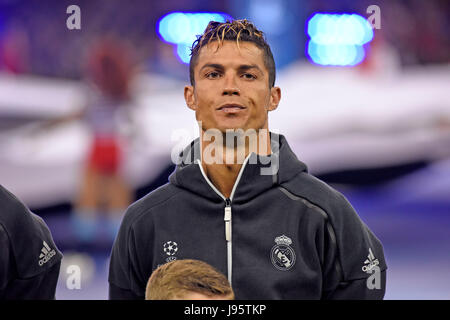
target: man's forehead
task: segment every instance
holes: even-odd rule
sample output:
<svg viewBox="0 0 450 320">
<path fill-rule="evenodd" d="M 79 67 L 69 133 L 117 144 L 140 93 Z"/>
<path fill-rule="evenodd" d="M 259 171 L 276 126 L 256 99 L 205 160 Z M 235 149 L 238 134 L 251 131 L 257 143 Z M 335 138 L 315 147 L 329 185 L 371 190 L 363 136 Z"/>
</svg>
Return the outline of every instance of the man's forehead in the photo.
<svg viewBox="0 0 450 320">
<path fill-rule="evenodd" d="M 236 40 L 225 40 L 220 43 L 217 41 L 212 41 L 201 48 L 199 53 L 198 60 L 200 66 L 206 63 L 215 63 L 220 60 L 230 60 L 234 61 L 241 60 L 249 64 L 259 64 L 264 65 L 263 50 L 253 43 L 246 41 L 241 41 L 237 44 Z"/>
</svg>

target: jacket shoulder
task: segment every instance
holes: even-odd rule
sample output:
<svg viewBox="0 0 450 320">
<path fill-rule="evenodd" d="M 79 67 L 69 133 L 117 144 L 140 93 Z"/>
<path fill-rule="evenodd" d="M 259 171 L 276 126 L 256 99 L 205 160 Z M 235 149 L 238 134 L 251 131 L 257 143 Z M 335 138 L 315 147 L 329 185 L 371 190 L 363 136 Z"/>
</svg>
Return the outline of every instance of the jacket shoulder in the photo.
<svg viewBox="0 0 450 320">
<path fill-rule="evenodd" d="M 28 210 L 19 199 L 10 192 L 7 189 L 0 185 L 0 221 L 7 229 L 23 219 L 28 215 Z"/>
<path fill-rule="evenodd" d="M 332 237 L 337 247 L 338 256 L 342 266 L 345 280 L 360 279 L 369 276 L 362 269 L 363 265 L 369 253 L 373 253 L 375 257 L 379 259 L 379 265 L 382 271 L 387 268 L 384 257 L 384 251 L 381 242 L 369 228 L 361 219 L 344 195 L 319 179 L 305 172 L 302 172 L 289 181 L 280 186 L 297 197 L 304 199 L 318 209 L 331 226 Z"/>
<path fill-rule="evenodd" d="M 13 237 L 17 234 L 22 234 L 22 238 L 26 239 L 28 235 L 34 234 L 38 230 L 43 229 L 41 222 L 41 218 L 35 215 L 27 208 L 23 202 L 19 200 L 16 196 L 2 186 L 0 186 L 0 224 L 2 224 L 5 231 Z M 16 244 L 18 244 L 16 240 Z"/>
<path fill-rule="evenodd" d="M 122 224 L 130 226 L 144 215 L 150 214 L 151 209 L 163 203 L 182 191 L 171 183 L 167 183 L 163 185 L 152 191 L 140 199 L 131 204 L 126 211 Z"/>
<path fill-rule="evenodd" d="M 348 205 L 349 203 L 342 194 L 321 180 L 306 172 L 301 172 L 288 182 L 281 184 L 281 186 L 293 194 L 303 198 L 315 205 L 326 211 L 327 214 L 333 214 L 333 210 L 330 210 L 335 206 Z"/>
</svg>

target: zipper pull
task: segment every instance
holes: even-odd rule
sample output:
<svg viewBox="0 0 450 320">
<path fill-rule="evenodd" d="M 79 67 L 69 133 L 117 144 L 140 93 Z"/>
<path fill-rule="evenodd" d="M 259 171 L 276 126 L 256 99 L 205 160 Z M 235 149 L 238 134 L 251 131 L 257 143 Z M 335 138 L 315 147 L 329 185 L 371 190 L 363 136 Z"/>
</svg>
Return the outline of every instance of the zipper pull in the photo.
<svg viewBox="0 0 450 320">
<path fill-rule="evenodd" d="M 224 215 L 225 227 L 225 231 L 226 241 L 231 241 L 231 214 L 232 216 L 231 207 L 231 202 L 229 198 L 225 199 L 226 203 Z"/>
</svg>

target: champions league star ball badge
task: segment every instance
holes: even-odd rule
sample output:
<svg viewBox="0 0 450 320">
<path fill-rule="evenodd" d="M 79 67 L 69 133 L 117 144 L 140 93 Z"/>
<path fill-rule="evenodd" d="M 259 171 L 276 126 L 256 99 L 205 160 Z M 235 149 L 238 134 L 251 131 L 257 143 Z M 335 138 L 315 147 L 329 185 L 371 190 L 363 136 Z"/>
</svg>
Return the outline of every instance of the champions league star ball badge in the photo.
<svg viewBox="0 0 450 320">
<path fill-rule="evenodd" d="M 177 259 L 173 256 L 178 252 L 178 246 L 176 242 L 172 241 L 167 241 L 169 242 L 164 243 L 163 248 L 164 252 L 170 257 L 166 258 L 166 262 L 169 262 Z"/>
<path fill-rule="evenodd" d="M 292 244 L 292 240 L 288 237 L 284 235 L 281 236 L 277 237 L 276 236 L 275 241 L 276 245 L 271 249 L 271 259 L 272 263 L 277 269 L 282 271 L 286 271 L 292 268 L 295 263 L 296 258 L 294 250 L 289 246 Z"/>
</svg>

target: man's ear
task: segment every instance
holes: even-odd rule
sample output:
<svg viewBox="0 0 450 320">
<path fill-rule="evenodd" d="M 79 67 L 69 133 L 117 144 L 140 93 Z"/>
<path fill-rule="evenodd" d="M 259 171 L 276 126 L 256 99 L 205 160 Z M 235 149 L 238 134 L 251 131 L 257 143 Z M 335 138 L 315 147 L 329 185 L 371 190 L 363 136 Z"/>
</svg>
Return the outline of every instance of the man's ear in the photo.
<svg viewBox="0 0 450 320">
<path fill-rule="evenodd" d="M 270 100 L 269 105 L 267 110 L 270 111 L 271 111 L 275 110 L 278 106 L 281 99 L 281 89 L 278 87 L 272 87 L 271 89 Z"/>
<path fill-rule="evenodd" d="M 191 109 L 195 111 L 197 108 L 197 106 L 194 91 L 194 87 L 192 86 L 185 86 L 184 89 L 184 96 L 186 103 L 187 106 Z"/>
</svg>

